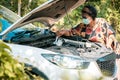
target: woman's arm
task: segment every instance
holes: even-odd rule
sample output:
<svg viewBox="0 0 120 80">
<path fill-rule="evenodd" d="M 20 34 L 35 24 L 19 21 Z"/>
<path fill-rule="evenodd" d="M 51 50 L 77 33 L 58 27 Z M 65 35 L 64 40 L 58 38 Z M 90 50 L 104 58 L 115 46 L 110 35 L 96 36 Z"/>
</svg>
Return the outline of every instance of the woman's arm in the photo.
<svg viewBox="0 0 120 80">
<path fill-rule="evenodd" d="M 57 36 L 59 36 L 59 37 L 64 35 L 65 36 L 71 36 L 76 35 L 81 36 L 81 31 L 83 27 L 84 29 L 84 25 L 81 23 L 79 24 L 75 27 L 69 30 L 60 30 L 56 32 Z"/>
<path fill-rule="evenodd" d="M 72 36 L 73 35 L 71 31 L 72 30 L 60 30 L 56 32 L 56 34 L 58 37 L 63 36 Z"/>
</svg>

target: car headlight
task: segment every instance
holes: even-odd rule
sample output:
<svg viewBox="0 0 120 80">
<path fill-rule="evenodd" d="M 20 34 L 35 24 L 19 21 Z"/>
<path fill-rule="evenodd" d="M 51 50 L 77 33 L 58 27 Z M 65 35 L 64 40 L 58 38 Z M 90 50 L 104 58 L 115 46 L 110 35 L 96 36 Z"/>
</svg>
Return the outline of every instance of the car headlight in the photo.
<svg viewBox="0 0 120 80">
<path fill-rule="evenodd" d="M 52 63 L 56 65 L 64 68 L 77 69 L 84 69 L 88 67 L 89 63 L 90 62 L 86 59 L 80 57 L 76 57 L 72 55 L 56 54 L 41 54 L 43 57 Z"/>
</svg>

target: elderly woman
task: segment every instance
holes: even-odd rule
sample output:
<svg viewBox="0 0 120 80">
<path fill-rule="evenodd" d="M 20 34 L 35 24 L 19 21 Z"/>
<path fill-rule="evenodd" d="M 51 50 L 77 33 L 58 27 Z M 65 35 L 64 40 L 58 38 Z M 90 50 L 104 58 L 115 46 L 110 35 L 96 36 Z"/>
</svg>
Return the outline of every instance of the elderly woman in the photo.
<svg viewBox="0 0 120 80">
<path fill-rule="evenodd" d="M 120 80 L 120 46 L 116 40 L 115 37 L 115 32 L 112 28 L 107 22 L 105 19 L 101 18 L 96 18 L 97 14 L 97 12 L 95 8 L 93 6 L 87 5 L 88 6 L 84 6 L 84 8 L 82 10 L 82 16 L 83 20 L 82 18 L 83 22 L 82 20 L 83 23 L 78 24 L 76 27 L 69 30 L 61 30 L 56 32 L 57 36 L 59 36 L 59 37 L 63 35 L 65 36 L 69 36 L 78 35 L 83 37 L 93 42 L 99 42 L 103 44 L 108 48 L 111 48 L 116 54 L 116 60 L 117 70 L 116 79 Z"/>
</svg>

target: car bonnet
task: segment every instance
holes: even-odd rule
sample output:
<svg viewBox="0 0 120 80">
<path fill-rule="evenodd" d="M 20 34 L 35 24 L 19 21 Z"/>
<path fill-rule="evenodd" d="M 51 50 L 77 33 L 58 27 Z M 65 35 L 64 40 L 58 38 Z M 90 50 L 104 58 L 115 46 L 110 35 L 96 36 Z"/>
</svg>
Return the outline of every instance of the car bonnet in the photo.
<svg viewBox="0 0 120 80">
<path fill-rule="evenodd" d="M 30 12 L 24 16 L 20 19 L 18 20 L 12 25 L 5 30 L 0 34 L 2 36 L 13 30 L 22 26 L 26 24 L 31 23 L 37 21 L 38 21 L 42 23 L 47 26 L 51 27 L 53 24 L 66 15 L 66 13 L 70 12 L 71 11 L 79 6 L 85 2 L 87 0 L 50 0 L 48 1 L 34 9 Z"/>
</svg>

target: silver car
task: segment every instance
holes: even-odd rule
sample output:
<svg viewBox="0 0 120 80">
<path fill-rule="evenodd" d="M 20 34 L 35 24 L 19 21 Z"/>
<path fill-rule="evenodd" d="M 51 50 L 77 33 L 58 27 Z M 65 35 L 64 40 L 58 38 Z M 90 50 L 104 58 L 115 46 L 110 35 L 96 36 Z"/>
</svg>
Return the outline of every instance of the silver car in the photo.
<svg viewBox="0 0 120 80">
<path fill-rule="evenodd" d="M 12 52 L 13 57 L 26 64 L 26 66 L 31 66 L 32 68 L 33 73 L 34 73 L 41 76 L 46 80 L 99 80 L 112 80 L 116 72 L 115 71 L 116 68 L 115 63 L 115 57 L 114 52 L 106 48 L 105 46 L 98 43 L 93 43 L 78 36 L 68 37 L 56 37 L 55 33 L 50 30 L 51 27 L 58 21 L 66 15 L 66 13 L 70 12 L 74 9 L 85 3 L 86 0 L 50 0 L 36 8 L 23 17 L 21 18 L 10 11 L 3 7 L 0 8 L 0 12 L 3 16 L 7 20 L 11 23 L 10 27 L 6 28 L 0 35 L 1 39 L 2 39 L 11 47 L 13 54 Z M 39 21 L 47 27 L 49 27 L 48 29 L 38 28 L 37 28 L 33 25 L 28 23 L 36 22 L 34 21 Z M 26 30 L 20 27 L 23 27 L 21 26 L 28 27 L 34 27 L 34 29 L 30 30 Z M 12 31 L 13 36 L 8 36 Z M 9 17 L 14 18 L 12 19 L 7 19 Z M 11 17 L 12 15 L 17 16 L 15 17 Z M 15 32 L 16 29 L 18 29 L 18 33 L 17 31 Z M 19 29 L 23 29 L 21 30 L 19 32 Z M 7 43 L 10 41 L 12 43 Z"/>
</svg>

